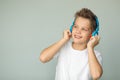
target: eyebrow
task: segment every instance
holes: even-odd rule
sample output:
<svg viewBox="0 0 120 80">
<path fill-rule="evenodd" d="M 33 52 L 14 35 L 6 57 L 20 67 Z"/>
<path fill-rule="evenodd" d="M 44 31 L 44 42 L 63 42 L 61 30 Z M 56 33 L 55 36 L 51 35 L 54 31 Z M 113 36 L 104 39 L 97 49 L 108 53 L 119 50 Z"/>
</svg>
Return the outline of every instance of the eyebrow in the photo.
<svg viewBox="0 0 120 80">
<path fill-rule="evenodd" d="M 87 27 L 85 27 L 87 26 L 81 26 L 88 29 L 92 29 Z M 74 25 L 79 27 L 79 25 L 75 24 Z"/>
</svg>

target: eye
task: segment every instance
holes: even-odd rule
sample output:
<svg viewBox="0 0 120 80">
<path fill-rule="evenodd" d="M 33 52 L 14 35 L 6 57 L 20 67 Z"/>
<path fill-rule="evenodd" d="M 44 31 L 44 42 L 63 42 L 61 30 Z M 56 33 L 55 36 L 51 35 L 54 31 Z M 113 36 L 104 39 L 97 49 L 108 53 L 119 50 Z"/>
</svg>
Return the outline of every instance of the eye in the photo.
<svg viewBox="0 0 120 80">
<path fill-rule="evenodd" d="M 87 31 L 89 30 L 85 28 L 81 28 L 83 29 L 82 30 Z"/>
<path fill-rule="evenodd" d="M 77 28 L 77 26 L 75 25 L 72 27 Z"/>
</svg>

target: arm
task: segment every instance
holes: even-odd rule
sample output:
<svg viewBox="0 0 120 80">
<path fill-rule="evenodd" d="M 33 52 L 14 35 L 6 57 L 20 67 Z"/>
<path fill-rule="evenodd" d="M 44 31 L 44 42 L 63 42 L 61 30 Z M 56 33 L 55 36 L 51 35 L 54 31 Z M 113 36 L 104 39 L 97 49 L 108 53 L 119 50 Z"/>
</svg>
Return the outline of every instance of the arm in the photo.
<svg viewBox="0 0 120 80">
<path fill-rule="evenodd" d="M 92 37 L 88 43 L 87 45 L 88 51 L 88 58 L 90 70 L 93 80 L 97 80 L 101 77 L 103 72 L 102 67 L 98 61 L 94 51 L 94 47 L 99 43 L 99 36 L 94 36 L 96 37 Z"/>
<path fill-rule="evenodd" d="M 70 33 L 69 29 L 68 29 L 64 31 L 64 35 L 62 39 L 50 46 L 42 51 L 40 55 L 40 61 L 44 63 L 50 61 L 54 56 L 61 48 L 70 38 L 71 37 L 71 33 Z"/>
</svg>

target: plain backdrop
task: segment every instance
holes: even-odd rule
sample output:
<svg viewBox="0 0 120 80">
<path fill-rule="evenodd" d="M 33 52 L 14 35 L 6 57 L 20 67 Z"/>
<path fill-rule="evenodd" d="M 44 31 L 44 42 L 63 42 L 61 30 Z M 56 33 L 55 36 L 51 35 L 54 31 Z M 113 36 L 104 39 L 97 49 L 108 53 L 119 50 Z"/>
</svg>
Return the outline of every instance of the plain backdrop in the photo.
<svg viewBox="0 0 120 80">
<path fill-rule="evenodd" d="M 102 77 L 101 80 L 119 80 L 120 78 L 120 50 L 120 46 L 119 48 L 120 40 L 120 0 L 0 0 L 0 80 L 54 80 L 55 74 L 55 68 L 57 60 L 58 59 L 53 59 L 53 60 L 49 62 L 44 64 L 39 61 L 39 56 L 41 51 L 45 48 L 57 41 L 62 37 L 63 31 L 71 25 L 73 20 L 74 20 L 74 16 L 75 12 L 85 7 L 90 9 L 98 16 L 100 24 L 100 33 L 101 39 L 100 44 L 95 48 L 97 49 L 102 53 L 103 59 L 103 66 L 104 72 Z"/>
</svg>

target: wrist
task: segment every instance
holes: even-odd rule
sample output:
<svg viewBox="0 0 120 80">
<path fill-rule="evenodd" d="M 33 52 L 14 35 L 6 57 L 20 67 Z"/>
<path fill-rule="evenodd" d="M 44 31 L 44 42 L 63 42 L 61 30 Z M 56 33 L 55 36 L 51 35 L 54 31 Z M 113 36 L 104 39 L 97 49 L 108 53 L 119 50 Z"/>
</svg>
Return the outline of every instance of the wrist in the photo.
<svg viewBox="0 0 120 80">
<path fill-rule="evenodd" d="M 68 39 L 63 37 L 61 40 L 66 42 L 70 40 Z"/>
<path fill-rule="evenodd" d="M 87 48 L 88 50 L 88 54 L 90 55 L 94 53 L 94 49 L 92 48 Z"/>
<path fill-rule="evenodd" d="M 95 48 L 89 46 L 87 47 L 88 51 L 93 51 L 94 49 Z"/>
<path fill-rule="evenodd" d="M 62 37 L 61 42 L 66 43 L 68 40 L 69 39 L 63 38 Z"/>
</svg>

